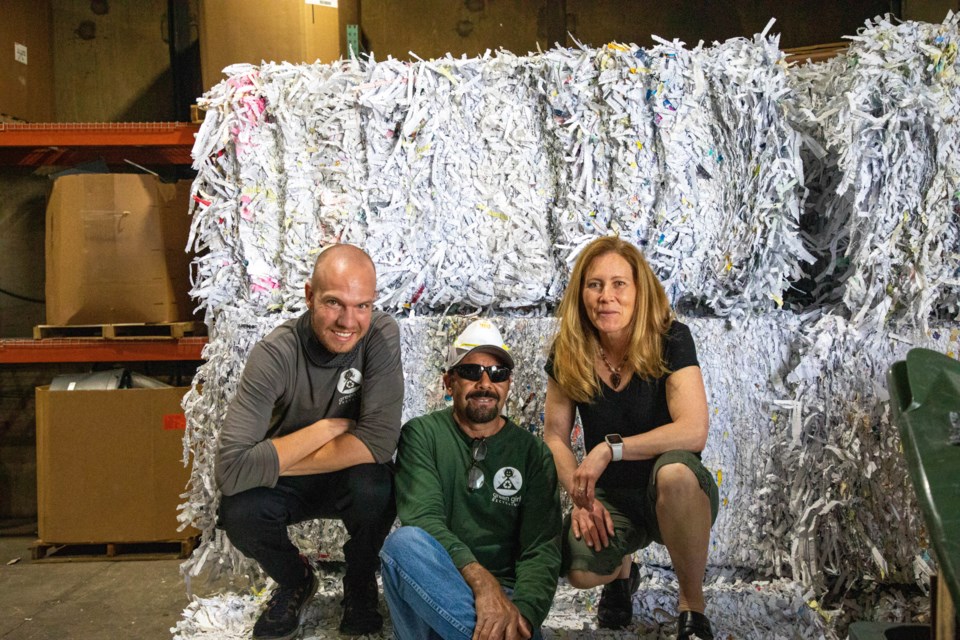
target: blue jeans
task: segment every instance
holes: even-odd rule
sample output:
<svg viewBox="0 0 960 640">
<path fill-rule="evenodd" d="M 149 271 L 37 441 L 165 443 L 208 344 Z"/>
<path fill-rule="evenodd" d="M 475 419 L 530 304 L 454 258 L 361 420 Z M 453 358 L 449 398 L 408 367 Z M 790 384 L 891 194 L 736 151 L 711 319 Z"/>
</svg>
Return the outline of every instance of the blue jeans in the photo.
<svg viewBox="0 0 960 640">
<path fill-rule="evenodd" d="M 398 528 L 388 536 L 380 552 L 384 596 L 389 607 L 395 640 L 470 640 L 476 623 L 475 602 L 473 592 L 453 563 L 449 555 L 439 542 L 422 529 L 408 526 Z M 533 640 L 541 640 L 540 629 L 533 632 Z M 508 597 L 513 592 L 505 588 Z"/>
</svg>

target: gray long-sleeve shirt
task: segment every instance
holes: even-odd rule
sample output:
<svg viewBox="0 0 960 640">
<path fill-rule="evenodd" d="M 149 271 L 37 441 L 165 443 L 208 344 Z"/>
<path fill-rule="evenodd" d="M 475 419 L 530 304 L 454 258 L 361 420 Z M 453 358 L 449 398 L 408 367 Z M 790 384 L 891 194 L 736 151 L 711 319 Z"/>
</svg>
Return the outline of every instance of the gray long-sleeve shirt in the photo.
<svg viewBox="0 0 960 640">
<path fill-rule="evenodd" d="M 394 454 L 399 436 L 404 387 L 400 355 L 399 328 L 395 320 L 383 312 L 374 312 L 369 330 L 350 353 L 332 354 L 322 346 L 312 330 L 308 311 L 276 328 L 253 348 L 244 369 L 236 395 L 230 405 L 222 428 L 215 469 L 216 482 L 224 495 L 232 495 L 259 486 L 274 487 L 279 477 L 279 460 L 275 449 L 268 439 L 285 435 L 325 418 L 348 418 L 356 421 L 356 428 L 350 432 L 364 443 L 378 463 L 388 462 Z"/>
</svg>

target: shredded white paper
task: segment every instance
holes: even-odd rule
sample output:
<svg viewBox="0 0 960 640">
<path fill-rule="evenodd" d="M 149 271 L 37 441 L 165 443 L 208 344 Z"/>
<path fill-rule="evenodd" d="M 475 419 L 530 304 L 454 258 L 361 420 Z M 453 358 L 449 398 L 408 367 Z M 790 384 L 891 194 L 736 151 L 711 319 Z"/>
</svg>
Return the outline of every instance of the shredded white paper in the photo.
<svg viewBox="0 0 960 640">
<path fill-rule="evenodd" d="M 847 51 L 828 63 L 795 69 L 790 78 L 800 97 L 794 125 L 804 132 L 808 150 L 808 175 L 818 197 L 811 201 L 816 210 L 810 225 L 814 252 L 819 259 L 813 292 L 818 302 L 839 305 L 839 311 L 858 324 L 867 323 L 879 327 L 889 323 L 926 327 L 931 319 L 957 318 L 960 281 L 960 234 L 957 223 L 957 208 L 960 203 L 960 76 L 957 72 L 960 15 L 950 14 L 942 24 L 907 22 L 896 24 L 882 17 L 869 22 L 853 40 Z"/>
</svg>

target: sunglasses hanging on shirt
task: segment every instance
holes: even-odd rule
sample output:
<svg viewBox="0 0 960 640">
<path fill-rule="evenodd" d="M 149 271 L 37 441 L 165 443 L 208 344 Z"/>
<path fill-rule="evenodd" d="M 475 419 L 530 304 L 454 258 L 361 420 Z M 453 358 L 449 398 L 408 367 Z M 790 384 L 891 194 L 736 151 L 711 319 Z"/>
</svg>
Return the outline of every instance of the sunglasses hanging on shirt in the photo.
<svg viewBox="0 0 960 640">
<path fill-rule="evenodd" d="M 467 474 L 467 486 L 470 491 L 476 491 L 483 487 L 485 479 L 482 469 L 477 464 L 485 459 L 487 451 L 487 447 L 484 438 L 476 438 L 472 440 L 471 451 L 472 461 Z"/>
</svg>

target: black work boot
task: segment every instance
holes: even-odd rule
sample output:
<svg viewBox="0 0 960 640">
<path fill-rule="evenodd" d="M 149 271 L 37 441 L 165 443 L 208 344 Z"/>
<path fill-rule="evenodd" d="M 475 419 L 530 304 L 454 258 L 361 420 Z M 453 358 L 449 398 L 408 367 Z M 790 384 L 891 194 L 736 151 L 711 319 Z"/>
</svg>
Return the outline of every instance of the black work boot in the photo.
<svg viewBox="0 0 960 640">
<path fill-rule="evenodd" d="M 603 587 L 597 610 L 599 627 L 609 629 L 621 629 L 629 625 L 632 619 L 633 611 L 632 596 L 637 591 L 639 584 L 639 566 L 632 561 L 629 578 L 618 578 Z"/>
<path fill-rule="evenodd" d="M 313 571 L 307 567 L 308 574 L 304 583 L 295 587 L 285 587 L 278 585 L 274 590 L 272 596 L 255 624 L 253 631 L 253 640 L 288 640 L 297 636 L 299 632 L 302 614 L 307 604 L 316 592 L 318 587 L 318 581 Z"/>
<path fill-rule="evenodd" d="M 682 611 L 678 618 L 678 640 L 714 640 L 710 622 L 704 614 L 692 611 Z"/>
<path fill-rule="evenodd" d="M 383 618 L 378 609 L 378 586 L 375 578 L 365 581 L 349 581 L 345 578 L 343 582 L 344 587 L 343 606 L 343 613 L 339 628 L 340 633 L 347 635 L 363 635 L 378 632 L 383 628 Z"/>
</svg>

